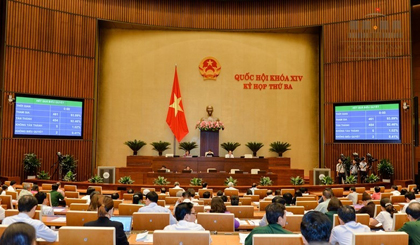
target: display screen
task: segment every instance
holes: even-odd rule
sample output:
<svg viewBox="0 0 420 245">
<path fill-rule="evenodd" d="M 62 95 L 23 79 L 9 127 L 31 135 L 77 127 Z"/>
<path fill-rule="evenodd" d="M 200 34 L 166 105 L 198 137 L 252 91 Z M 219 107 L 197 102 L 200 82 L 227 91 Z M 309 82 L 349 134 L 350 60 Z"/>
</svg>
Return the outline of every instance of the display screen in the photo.
<svg viewBox="0 0 420 245">
<path fill-rule="evenodd" d="M 82 138 L 83 120 L 83 100 L 44 97 L 26 96 L 16 95 L 15 101 L 14 132 L 14 137 L 36 137 L 59 138 Z"/>
<path fill-rule="evenodd" d="M 401 142 L 400 125 L 400 102 L 392 101 L 394 102 L 378 102 L 370 103 L 348 104 L 334 104 L 335 126 L 335 141 L 368 142 L 379 142 L 399 143 Z"/>
</svg>

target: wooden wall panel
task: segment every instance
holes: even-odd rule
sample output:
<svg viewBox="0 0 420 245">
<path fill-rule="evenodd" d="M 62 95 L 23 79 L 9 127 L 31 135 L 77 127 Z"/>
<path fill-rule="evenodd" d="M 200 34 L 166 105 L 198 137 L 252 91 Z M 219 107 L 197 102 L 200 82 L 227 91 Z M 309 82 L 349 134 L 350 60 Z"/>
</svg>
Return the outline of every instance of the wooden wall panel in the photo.
<svg viewBox="0 0 420 245">
<path fill-rule="evenodd" d="M 71 97 L 84 98 L 93 98 L 94 94 L 95 60 L 92 58 L 86 58 L 31 50 L 13 47 L 6 47 L 6 54 L 5 85 L 4 87 L 5 91 L 13 91 L 17 93 L 24 93 Z"/>
<path fill-rule="evenodd" d="M 94 96 L 94 69 L 96 24 L 98 19 L 124 22 L 155 27 L 168 27 L 197 30 L 233 30 L 268 31 L 272 29 L 302 27 L 324 25 L 324 56 L 325 82 L 324 86 L 325 104 L 325 157 L 327 166 L 335 166 L 335 158 L 341 153 L 349 154 L 354 151 L 364 154 L 369 152 L 378 157 L 389 156 L 396 167 L 396 178 L 412 178 L 412 142 L 411 117 L 407 113 L 402 116 L 403 129 L 402 136 L 403 144 L 334 144 L 332 140 L 332 103 L 368 100 L 398 100 L 409 103 L 412 97 L 411 74 L 411 55 L 409 42 L 410 0 L 379 0 L 375 1 L 357 0 L 340 1 L 332 0 L 237 1 L 109 0 L 8 0 L 6 38 L 6 70 L 4 84 L 4 97 L 19 92 L 23 93 L 85 98 L 85 110 L 84 141 L 11 139 L 13 107 L 8 105 L 5 99 L 2 121 L 1 170 L 4 175 L 19 175 L 21 170 L 21 162 L 24 152 L 35 148 L 44 161 L 53 162 L 55 151 L 77 154 L 79 159 L 82 173 L 78 171 L 78 178 L 89 178 L 93 148 L 94 106 L 96 102 Z M 345 60 L 347 49 L 343 44 L 351 20 L 371 19 L 376 20 L 401 20 L 403 44 L 402 49 L 380 57 L 360 57 Z M 376 17 L 383 13 L 386 17 Z"/>
</svg>

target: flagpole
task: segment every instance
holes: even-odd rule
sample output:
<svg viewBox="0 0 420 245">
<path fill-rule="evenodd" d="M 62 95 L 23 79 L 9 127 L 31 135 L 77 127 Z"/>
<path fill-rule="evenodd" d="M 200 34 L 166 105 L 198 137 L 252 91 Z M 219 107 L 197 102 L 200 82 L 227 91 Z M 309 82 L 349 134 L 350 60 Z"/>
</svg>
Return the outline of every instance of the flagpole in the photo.
<svg viewBox="0 0 420 245">
<path fill-rule="evenodd" d="M 173 154 L 175 157 L 176 145 L 176 138 L 174 134 L 174 143 Z"/>
</svg>

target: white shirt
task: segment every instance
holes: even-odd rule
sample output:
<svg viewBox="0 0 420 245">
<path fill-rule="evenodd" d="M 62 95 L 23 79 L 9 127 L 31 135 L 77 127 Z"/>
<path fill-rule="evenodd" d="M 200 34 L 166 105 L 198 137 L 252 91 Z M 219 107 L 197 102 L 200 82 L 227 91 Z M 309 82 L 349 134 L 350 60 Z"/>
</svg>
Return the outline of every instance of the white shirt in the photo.
<svg viewBox="0 0 420 245">
<path fill-rule="evenodd" d="M 339 173 L 345 173 L 345 169 L 343 164 L 342 163 L 338 163 L 336 166 L 336 171 Z"/>
<path fill-rule="evenodd" d="M 90 195 L 86 195 L 81 198 L 83 200 L 87 200 L 87 202 L 85 202 L 89 205 L 91 200 L 90 199 Z"/>
<path fill-rule="evenodd" d="M 392 231 L 393 219 L 391 216 L 389 212 L 385 211 L 381 211 L 374 219 L 378 221 L 380 223 L 382 223 L 382 228 L 383 226 L 384 231 Z"/>
<path fill-rule="evenodd" d="M 11 186 L 9 186 L 6 191 L 15 192 L 17 191 Z"/>
<path fill-rule="evenodd" d="M 234 155 L 232 154 L 227 154 L 226 153 L 225 158 L 234 158 Z"/>
<path fill-rule="evenodd" d="M 5 217 L 5 209 L 4 208 L 0 206 L 0 220 L 3 220 Z"/>
<path fill-rule="evenodd" d="M 33 196 L 33 195 L 30 191 L 23 189 L 22 189 L 19 194 L 17 198 L 18 201 L 22 196 L 26 195 L 30 195 Z"/>
<path fill-rule="evenodd" d="M 54 215 L 54 211 L 52 207 L 48 206 L 42 204 L 41 207 L 42 216 L 43 215 Z"/>
<path fill-rule="evenodd" d="M 355 192 L 351 192 L 353 193 L 348 193 L 350 194 L 346 197 L 353 202 L 353 205 L 356 205 L 357 204 L 358 194 Z"/>
<path fill-rule="evenodd" d="M 39 220 L 37 220 L 30 218 L 27 214 L 23 213 L 18 213 L 20 214 L 16 215 L 4 218 L 4 219 L 2 223 L 4 225 L 9 225 L 18 222 L 23 222 L 28 224 L 34 227 L 36 231 L 36 234 L 37 238 L 41 238 L 49 242 L 53 242 L 57 240 L 57 233 L 52 230 L 45 225 L 44 223 Z"/>
<path fill-rule="evenodd" d="M 164 230 L 169 231 L 177 231 L 175 230 L 183 231 L 187 230 L 194 231 L 204 231 L 205 229 L 199 224 L 193 223 L 195 222 L 190 222 L 183 220 L 182 220 L 177 223 L 178 224 L 169 225 L 164 228 Z"/>
<path fill-rule="evenodd" d="M 402 213 L 406 213 L 406 210 L 410 203 L 417 202 L 419 202 L 415 199 L 411 200 L 410 201 L 410 202 L 404 205 L 403 209 L 401 211 Z"/>
<path fill-rule="evenodd" d="M 330 243 L 333 245 L 337 244 L 337 243 L 341 245 L 352 245 L 353 243 L 353 233 L 369 232 L 371 231 L 369 227 L 365 225 L 363 225 L 354 221 L 351 221 L 343 225 L 339 225 L 333 228 L 331 234 L 330 239 Z"/>
<path fill-rule="evenodd" d="M 170 224 L 176 224 L 177 222 L 175 218 L 173 216 L 170 210 L 164 207 L 157 205 L 157 203 L 151 202 L 149 205 L 142 207 L 137 211 L 140 212 L 152 212 L 165 213 L 169 213 L 170 215 Z"/>
<path fill-rule="evenodd" d="M 357 174 L 358 168 L 356 164 L 354 165 L 352 165 L 351 168 L 351 174 L 357 176 Z"/>
<path fill-rule="evenodd" d="M 360 171 L 362 171 L 366 172 L 367 164 L 366 162 L 362 161 L 361 163 L 360 161 L 359 168 L 360 166 Z"/>
<path fill-rule="evenodd" d="M 252 191 L 252 195 L 254 195 L 254 190 L 257 190 L 259 188 L 255 187 L 251 187 L 250 190 Z"/>
<path fill-rule="evenodd" d="M 315 211 L 318 211 L 324 213 L 324 214 L 328 212 L 327 208 L 330 201 L 330 199 L 326 199 L 328 200 L 324 200 L 321 204 L 320 202 L 315 209 Z"/>
<path fill-rule="evenodd" d="M 391 192 L 394 196 L 398 196 L 402 194 L 397 190 L 393 190 L 395 191 L 391 191 Z"/>
<path fill-rule="evenodd" d="M 225 190 L 238 190 L 236 188 L 232 187 L 227 187 L 229 188 L 225 188 Z"/>
</svg>

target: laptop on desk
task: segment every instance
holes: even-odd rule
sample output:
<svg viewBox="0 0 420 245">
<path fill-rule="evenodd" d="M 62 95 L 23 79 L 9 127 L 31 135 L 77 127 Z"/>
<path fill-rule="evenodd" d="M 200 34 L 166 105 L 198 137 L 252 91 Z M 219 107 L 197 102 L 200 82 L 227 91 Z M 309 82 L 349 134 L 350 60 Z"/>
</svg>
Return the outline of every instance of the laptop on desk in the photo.
<svg viewBox="0 0 420 245">
<path fill-rule="evenodd" d="M 115 221 L 121 222 L 123 225 L 123 229 L 126 234 L 126 235 L 130 235 L 132 228 L 132 216 L 111 216 L 110 220 Z"/>
</svg>

